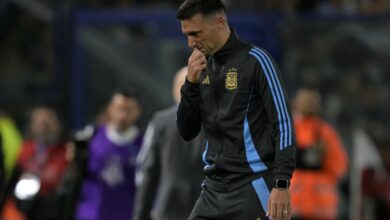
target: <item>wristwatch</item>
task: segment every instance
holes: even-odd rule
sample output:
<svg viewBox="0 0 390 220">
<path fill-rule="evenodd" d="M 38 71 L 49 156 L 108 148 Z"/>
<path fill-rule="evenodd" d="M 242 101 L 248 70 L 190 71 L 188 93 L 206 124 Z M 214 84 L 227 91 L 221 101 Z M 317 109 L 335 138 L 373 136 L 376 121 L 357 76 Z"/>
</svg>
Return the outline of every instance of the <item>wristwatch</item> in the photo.
<svg viewBox="0 0 390 220">
<path fill-rule="evenodd" d="M 290 181 L 286 179 L 278 179 L 274 180 L 274 188 L 281 189 L 289 189 L 290 183 Z"/>
</svg>

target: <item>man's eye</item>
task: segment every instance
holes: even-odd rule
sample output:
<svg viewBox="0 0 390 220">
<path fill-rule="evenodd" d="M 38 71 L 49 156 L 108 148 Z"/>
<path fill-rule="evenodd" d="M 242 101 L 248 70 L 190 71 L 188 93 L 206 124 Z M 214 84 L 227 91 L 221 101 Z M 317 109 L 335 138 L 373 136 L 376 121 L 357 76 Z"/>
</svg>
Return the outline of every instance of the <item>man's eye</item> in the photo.
<svg viewBox="0 0 390 220">
<path fill-rule="evenodd" d="M 188 36 L 196 37 L 200 34 L 196 32 L 192 32 L 188 34 L 190 35 Z"/>
</svg>

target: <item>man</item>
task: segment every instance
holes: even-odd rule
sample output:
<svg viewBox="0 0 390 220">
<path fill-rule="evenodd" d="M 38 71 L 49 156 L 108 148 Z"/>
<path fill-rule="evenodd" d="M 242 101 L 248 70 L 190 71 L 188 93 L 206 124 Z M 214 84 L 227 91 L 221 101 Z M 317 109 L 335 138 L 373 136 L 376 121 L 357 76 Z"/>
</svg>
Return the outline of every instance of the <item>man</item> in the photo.
<svg viewBox="0 0 390 220">
<path fill-rule="evenodd" d="M 203 179 L 201 155 L 202 151 L 202 141 L 205 135 L 198 135 L 197 138 L 190 142 L 186 142 L 180 135 L 175 124 L 177 107 L 177 104 L 169 108 L 156 113 L 149 125 L 144 140 L 144 144 L 137 159 L 139 159 L 140 167 L 142 168 L 141 179 L 137 193 L 134 211 L 135 213 L 133 220 L 148 220 L 152 219 L 159 220 L 186 220 L 188 217 L 200 193 L 200 187 Z M 175 76 L 173 88 L 173 95 L 176 103 L 180 102 L 180 88 L 184 83 L 188 68 L 184 67 Z"/>
<path fill-rule="evenodd" d="M 132 210 L 135 191 L 135 166 L 136 156 L 142 143 L 143 136 L 135 124 L 140 115 L 141 110 L 136 97 L 128 92 L 120 91 L 113 95 L 107 108 L 108 118 L 108 122 L 96 128 L 89 143 L 88 150 L 87 175 L 83 181 L 76 212 L 76 220 L 109 220 L 113 219 L 132 220 Z"/>
<path fill-rule="evenodd" d="M 188 72 L 187 79 L 181 91 L 182 96 L 177 115 L 177 123 L 179 131 L 186 140 L 190 140 L 197 135 L 202 125 L 205 130 L 207 141 L 204 157 L 206 164 L 204 171 L 206 176 L 202 192 L 191 214 L 189 219 L 260 219 L 290 219 L 290 201 L 289 182 L 295 166 L 295 140 L 291 116 L 288 102 L 279 71 L 271 57 L 262 49 L 253 46 L 240 40 L 234 30 L 229 28 L 224 5 L 220 0 L 185 0 L 177 11 L 177 16 L 181 23 L 182 32 L 188 37 L 188 46 L 194 49 L 188 61 Z"/>
<path fill-rule="evenodd" d="M 326 122 L 320 117 L 321 103 L 321 96 L 317 91 L 310 89 L 300 89 L 295 97 L 293 101 L 294 123 L 296 132 L 297 144 L 296 170 L 291 182 L 292 208 L 293 218 L 298 220 L 310 219 L 333 220 L 337 219 L 338 203 L 339 200 L 338 187 L 339 182 L 346 173 L 348 164 L 348 159 L 345 151 L 339 136 L 332 126 Z"/>
</svg>

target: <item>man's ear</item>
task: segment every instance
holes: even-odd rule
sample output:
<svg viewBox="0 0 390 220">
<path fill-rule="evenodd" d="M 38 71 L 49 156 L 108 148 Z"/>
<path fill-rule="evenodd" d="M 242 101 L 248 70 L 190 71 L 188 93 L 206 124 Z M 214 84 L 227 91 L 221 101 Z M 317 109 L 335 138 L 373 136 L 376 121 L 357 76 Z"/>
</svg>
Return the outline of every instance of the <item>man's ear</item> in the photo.
<svg viewBox="0 0 390 220">
<path fill-rule="evenodd" d="M 224 26 L 226 22 L 226 21 L 225 17 L 221 15 L 217 15 L 216 17 L 216 21 L 219 26 Z"/>
</svg>

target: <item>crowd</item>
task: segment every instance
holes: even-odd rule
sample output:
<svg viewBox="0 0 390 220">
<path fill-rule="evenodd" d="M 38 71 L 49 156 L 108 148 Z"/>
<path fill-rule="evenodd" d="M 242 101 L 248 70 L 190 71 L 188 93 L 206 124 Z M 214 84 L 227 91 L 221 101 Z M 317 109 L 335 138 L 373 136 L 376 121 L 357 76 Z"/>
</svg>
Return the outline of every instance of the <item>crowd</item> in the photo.
<svg viewBox="0 0 390 220">
<path fill-rule="evenodd" d="M 142 111 L 137 97 L 133 91 L 119 90 L 113 93 L 104 111 L 97 117 L 96 121 L 71 135 L 64 131 L 60 118 L 52 106 L 42 105 L 34 107 L 29 114 L 26 133 L 22 136 L 11 119 L 5 115 L 0 115 L 1 159 L 1 184 L 0 211 L 2 220 L 64 220 L 151 219 L 185 219 L 191 210 L 200 191 L 202 176 L 201 147 L 203 139 L 202 135 L 195 141 L 186 143 L 180 136 L 174 122 L 176 111 L 176 105 L 164 111 L 156 113 L 155 119 L 151 122 L 145 135 L 136 125 Z M 180 98 L 180 89 L 185 80 L 186 68 L 182 68 L 175 78 L 172 93 L 177 102 Z M 139 187 L 136 203 L 136 181 Z M 173 204 L 177 199 L 181 200 L 180 204 Z M 133 215 L 133 205 L 136 212 Z M 171 172 L 174 168 L 178 172 Z M 175 210 L 180 205 L 181 209 Z"/>
</svg>

